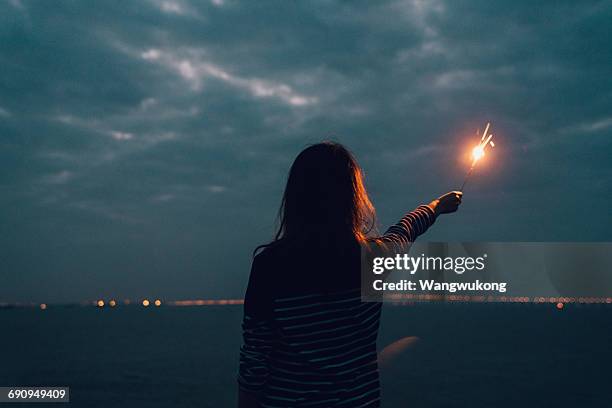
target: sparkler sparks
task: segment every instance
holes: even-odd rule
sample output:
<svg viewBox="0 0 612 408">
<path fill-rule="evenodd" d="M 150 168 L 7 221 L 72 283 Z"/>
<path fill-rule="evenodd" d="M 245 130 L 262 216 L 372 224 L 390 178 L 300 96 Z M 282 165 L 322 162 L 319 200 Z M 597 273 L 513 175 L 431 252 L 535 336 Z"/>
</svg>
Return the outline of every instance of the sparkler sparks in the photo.
<svg viewBox="0 0 612 408">
<path fill-rule="evenodd" d="M 487 124 L 480 140 L 479 144 L 473 148 L 472 153 L 472 162 L 469 170 L 466 175 L 465 179 L 460 189 L 462 192 L 466 184 L 474 169 L 476 164 L 485 154 L 486 149 L 488 146 L 495 147 L 495 145 L 492 139 L 493 135 L 492 133 L 488 134 L 490 127 L 490 123 Z"/>
</svg>

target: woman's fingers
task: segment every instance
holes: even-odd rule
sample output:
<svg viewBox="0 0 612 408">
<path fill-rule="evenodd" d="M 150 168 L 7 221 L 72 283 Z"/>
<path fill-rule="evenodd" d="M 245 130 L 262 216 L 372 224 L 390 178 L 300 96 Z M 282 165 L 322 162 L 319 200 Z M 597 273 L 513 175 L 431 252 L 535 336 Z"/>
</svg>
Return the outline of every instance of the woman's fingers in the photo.
<svg viewBox="0 0 612 408">
<path fill-rule="evenodd" d="M 458 207 L 461 203 L 463 193 L 459 191 L 452 191 L 445 194 L 438 199 L 438 204 L 439 208 L 437 209 L 439 214 L 447 213 L 451 213 L 457 211 Z"/>
<path fill-rule="evenodd" d="M 457 204 L 461 204 L 462 200 L 462 197 L 463 193 L 459 191 L 453 191 L 452 194 L 454 194 L 455 198 L 457 202 Z"/>
</svg>

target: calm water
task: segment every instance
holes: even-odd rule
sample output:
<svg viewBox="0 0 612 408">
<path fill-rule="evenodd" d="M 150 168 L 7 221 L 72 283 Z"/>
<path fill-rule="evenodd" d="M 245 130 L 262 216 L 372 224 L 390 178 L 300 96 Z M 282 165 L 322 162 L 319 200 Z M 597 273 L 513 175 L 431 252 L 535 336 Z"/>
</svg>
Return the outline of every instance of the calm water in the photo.
<svg viewBox="0 0 612 408">
<path fill-rule="evenodd" d="M 467 406 L 473 407 L 560 406 L 600 407 L 612 405 L 612 307 L 601 305 L 580 306 L 570 305 L 558 312 L 550 305 L 516 304 L 421 304 L 413 306 L 385 308 L 379 342 L 381 346 L 405 336 L 417 336 L 421 339 L 382 374 L 384 407 L 434 407 Z M 139 306 L 100 310 L 93 308 L 10 309 L 0 310 L 0 385 L 67 385 L 71 387 L 71 407 L 229 407 L 235 406 L 237 354 L 240 343 L 241 306 L 145 309 Z"/>
</svg>

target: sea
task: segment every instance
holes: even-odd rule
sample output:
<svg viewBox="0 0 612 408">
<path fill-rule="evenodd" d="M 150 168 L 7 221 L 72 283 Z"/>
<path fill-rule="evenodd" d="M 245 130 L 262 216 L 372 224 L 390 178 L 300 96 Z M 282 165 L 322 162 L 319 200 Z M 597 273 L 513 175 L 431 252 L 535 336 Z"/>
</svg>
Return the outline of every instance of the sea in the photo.
<svg viewBox="0 0 612 408">
<path fill-rule="evenodd" d="M 553 304 L 516 303 L 454 303 L 420 303 L 384 306 L 379 339 L 380 348 L 407 337 L 415 338 L 404 352 L 397 355 L 381 372 L 383 407 L 612 407 L 612 304 L 567 304 L 560 310 Z M 176 307 L 119 306 L 112 308 L 50 306 L 45 311 L 32 308 L 0 308 L 0 386 L 70 386 L 70 403 L 50 405 L 90 408 L 99 407 L 204 407 L 219 408 L 236 406 L 238 354 L 241 345 L 241 305 Z M 45 406 L 39 403 L 0 404 L 8 407 Z"/>
</svg>

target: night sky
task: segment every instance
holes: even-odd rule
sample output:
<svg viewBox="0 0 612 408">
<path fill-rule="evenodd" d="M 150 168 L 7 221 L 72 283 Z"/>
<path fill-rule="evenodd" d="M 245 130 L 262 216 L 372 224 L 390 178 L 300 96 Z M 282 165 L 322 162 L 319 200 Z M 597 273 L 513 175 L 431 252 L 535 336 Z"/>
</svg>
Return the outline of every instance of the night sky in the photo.
<svg viewBox="0 0 612 408">
<path fill-rule="evenodd" d="M 467 168 L 466 151 L 476 140 L 476 130 L 491 120 L 497 144 L 476 171 L 465 192 L 464 203 L 457 214 L 440 219 L 423 239 L 434 241 L 612 241 L 612 1 L 496 1 L 289 2 L 181 1 L 101 2 L 0 0 L 0 302 L 58 302 L 105 298 L 159 297 L 165 299 L 241 297 L 246 283 L 253 247 L 271 238 L 287 172 L 294 157 L 307 145 L 327 138 L 347 144 L 361 162 L 382 229 L 419 204 L 460 186 Z"/>
</svg>

